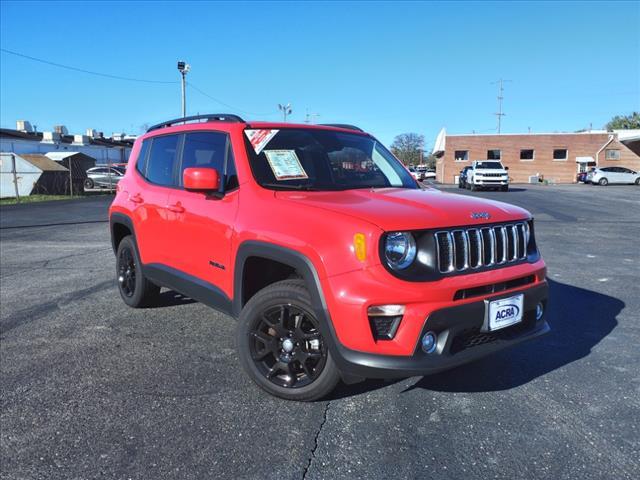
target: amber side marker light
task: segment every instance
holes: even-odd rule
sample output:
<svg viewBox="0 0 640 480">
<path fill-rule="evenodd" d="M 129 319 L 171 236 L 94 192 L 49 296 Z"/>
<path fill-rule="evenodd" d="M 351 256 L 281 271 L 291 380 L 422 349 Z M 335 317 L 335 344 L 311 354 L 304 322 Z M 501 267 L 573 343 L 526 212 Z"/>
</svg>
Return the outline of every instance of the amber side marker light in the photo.
<svg viewBox="0 0 640 480">
<path fill-rule="evenodd" d="M 361 233 L 356 233 L 353 240 L 354 250 L 356 257 L 359 261 L 364 262 L 366 258 L 366 246 L 365 235 Z"/>
</svg>

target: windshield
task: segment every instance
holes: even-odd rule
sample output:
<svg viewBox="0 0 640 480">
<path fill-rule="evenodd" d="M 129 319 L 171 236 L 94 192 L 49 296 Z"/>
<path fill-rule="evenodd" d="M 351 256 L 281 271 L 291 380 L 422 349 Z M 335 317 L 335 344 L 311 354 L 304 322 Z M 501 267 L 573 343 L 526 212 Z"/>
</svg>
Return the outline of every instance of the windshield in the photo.
<svg viewBox="0 0 640 480">
<path fill-rule="evenodd" d="M 503 169 L 502 163 L 493 161 L 488 161 L 486 162 L 478 162 L 476 166 L 476 168 L 483 169 Z"/>
<path fill-rule="evenodd" d="M 385 187 L 418 188 L 416 182 L 398 160 L 376 140 L 368 136 L 328 130 L 291 128 L 276 130 L 246 130 L 246 146 L 253 175 L 261 186 L 271 189 L 296 190 L 343 190 L 359 188 L 381 188 Z"/>
</svg>

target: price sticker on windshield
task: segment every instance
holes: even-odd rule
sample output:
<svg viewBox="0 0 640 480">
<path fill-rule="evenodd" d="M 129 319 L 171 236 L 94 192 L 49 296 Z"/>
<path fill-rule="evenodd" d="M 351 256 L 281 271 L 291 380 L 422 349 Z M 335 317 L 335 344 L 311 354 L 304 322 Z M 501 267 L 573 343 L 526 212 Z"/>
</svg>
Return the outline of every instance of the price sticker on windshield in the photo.
<svg viewBox="0 0 640 480">
<path fill-rule="evenodd" d="M 280 130 L 274 129 L 247 129 L 245 133 L 251 144 L 256 154 L 259 155 L 264 148 L 268 143 Z"/>
<path fill-rule="evenodd" d="M 276 179 L 282 181 L 282 180 L 307 179 L 308 175 L 303 168 L 294 150 L 264 150 L 264 153 L 273 172 Z"/>
</svg>

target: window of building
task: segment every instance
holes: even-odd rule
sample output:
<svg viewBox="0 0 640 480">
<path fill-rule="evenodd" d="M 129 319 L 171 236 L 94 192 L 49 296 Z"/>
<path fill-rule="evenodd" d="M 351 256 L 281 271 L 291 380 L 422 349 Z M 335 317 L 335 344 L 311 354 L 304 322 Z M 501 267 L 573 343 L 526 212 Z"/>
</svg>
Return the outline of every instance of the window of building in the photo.
<svg viewBox="0 0 640 480">
<path fill-rule="evenodd" d="M 164 136 L 154 137 L 151 148 L 151 150 L 146 169 L 146 178 L 151 182 L 159 185 L 170 186 L 175 184 L 173 174 L 178 152 L 178 146 L 180 138 L 177 134 Z"/>
<path fill-rule="evenodd" d="M 501 150 L 497 149 L 490 149 L 492 150 L 487 150 L 487 159 L 490 160 L 501 160 Z"/>
<path fill-rule="evenodd" d="M 532 149 L 521 149 L 520 152 L 520 160 L 534 160 L 535 156 L 535 151 Z"/>
<path fill-rule="evenodd" d="M 454 154 L 455 161 L 468 161 L 469 151 L 467 150 L 456 150 Z"/>
<path fill-rule="evenodd" d="M 605 152 L 605 156 L 606 160 L 620 160 L 620 150 L 614 149 L 606 149 Z"/>
<path fill-rule="evenodd" d="M 561 161 L 566 160 L 567 160 L 568 156 L 568 150 L 566 149 L 554 149 L 553 152 L 553 160 Z"/>
</svg>

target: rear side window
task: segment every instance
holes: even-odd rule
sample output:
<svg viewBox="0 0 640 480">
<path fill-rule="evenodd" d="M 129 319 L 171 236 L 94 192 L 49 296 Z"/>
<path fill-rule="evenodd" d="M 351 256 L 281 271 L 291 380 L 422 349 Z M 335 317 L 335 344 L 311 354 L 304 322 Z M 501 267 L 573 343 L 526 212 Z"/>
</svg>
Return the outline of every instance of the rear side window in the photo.
<svg viewBox="0 0 640 480">
<path fill-rule="evenodd" d="M 231 154 L 230 143 L 227 134 L 219 132 L 198 132 L 196 133 L 190 133 L 186 135 L 182 157 L 182 170 L 192 167 L 211 168 L 215 168 L 222 176 L 226 171 L 227 177 L 227 184 L 225 188 L 227 190 L 237 187 L 237 179 L 233 157 Z"/>
<path fill-rule="evenodd" d="M 136 162 L 136 170 L 145 176 L 145 170 L 146 166 L 145 163 L 150 142 L 148 139 L 142 142 Z"/>
<path fill-rule="evenodd" d="M 151 182 L 159 185 L 168 186 L 174 185 L 174 170 L 176 163 L 178 154 L 179 136 L 175 135 L 154 137 L 152 142 L 150 155 L 147 164 L 145 177 Z"/>
</svg>

